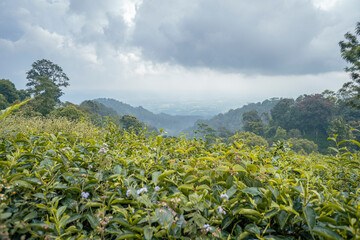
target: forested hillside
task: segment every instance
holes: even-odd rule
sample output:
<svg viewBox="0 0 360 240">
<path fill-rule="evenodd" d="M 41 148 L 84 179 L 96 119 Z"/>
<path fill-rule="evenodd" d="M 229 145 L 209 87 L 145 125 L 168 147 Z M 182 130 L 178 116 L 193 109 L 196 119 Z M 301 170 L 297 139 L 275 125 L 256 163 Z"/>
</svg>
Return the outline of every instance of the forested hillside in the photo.
<svg viewBox="0 0 360 240">
<path fill-rule="evenodd" d="M 273 99 L 266 100 L 262 102 L 248 104 L 236 109 L 232 109 L 227 112 L 223 114 L 221 113 L 207 120 L 199 120 L 192 128 L 187 131 L 190 131 L 196 129 L 198 123 L 204 123 L 216 130 L 220 129 L 220 131 L 225 128 L 232 132 L 242 129 L 244 123 L 243 122 L 242 117 L 244 113 L 254 110 L 258 112 L 258 113 L 265 122 L 269 121 L 270 110 L 281 100 L 277 98 L 271 98 Z"/>
<path fill-rule="evenodd" d="M 198 120 L 202 118 L 201 116 L 187 116 L 175 115 L 175 116 L 163 113 L 155 114 L 144 108 L 140 106 L 138 107 L 133 107 L 128 104 L 120 102 L 114 99 L 102 98 L 93 100 L 102 104 L 115 110 L 116 110 L 119 115 L 131 115 L 135 116 L 138 120 L 147 124 L 155 127 L 159 129 L 163 128 L 166 131 L 171 135 L 175 136 L 184 132 L 185 129 L 191 126 Z"/>
</svg>

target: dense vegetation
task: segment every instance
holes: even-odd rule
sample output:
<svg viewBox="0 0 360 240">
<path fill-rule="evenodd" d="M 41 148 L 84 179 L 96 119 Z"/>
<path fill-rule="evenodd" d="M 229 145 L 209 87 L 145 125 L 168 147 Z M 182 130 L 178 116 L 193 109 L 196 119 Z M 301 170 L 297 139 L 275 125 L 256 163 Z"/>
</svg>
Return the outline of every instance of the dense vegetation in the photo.
<svg viewBox="0 0 360 240">
<path fill-rule="evenodd" d="M 250 148 L 240 140 L 227 144 L 219 142 L 208 144 L 201 138 L 190 140 L 185 137 L 166 137 L 152 133 L 121 130 L 109 121 L 100 131 L 89 135 L 89 127 L 79 125 L 76 133 L 55 131 L 54 125 L 36 129 L 19 131 L 14 129 L 0 140 L 0 179 L 1 183 L 0 232 L 2 239 L 53 239 L 210 239 L 251 239 L 255 238 L 278 239 L 282 237 L 312 239 L 343 239 L 360 237 L 359 154 L 346 152 L 339 143 L 330 156 L 317 155 L 301 156 L 294 154 L 286 144 L 278 143 L 269 148 L 255 146 Z M 1 129 L 6 128 L 6 123 L 2 120 Z M 19 126 L 26 124 L 18 119 Z"/>
</svg>

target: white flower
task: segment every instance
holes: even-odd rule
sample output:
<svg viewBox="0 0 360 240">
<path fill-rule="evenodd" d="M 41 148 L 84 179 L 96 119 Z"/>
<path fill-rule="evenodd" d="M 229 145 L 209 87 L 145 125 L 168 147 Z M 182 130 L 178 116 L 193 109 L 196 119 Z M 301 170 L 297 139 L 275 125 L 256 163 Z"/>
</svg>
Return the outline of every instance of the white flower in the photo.
<svg viewBox="0 0 360 240">
<path fill-rule="evenodd" d="M 108 149 L 106 148 L 102 148 L 97 152 L 100 153 L 107 153 Z"/>
<path fill-rule="evenodd" d="M 110 147 L 105 143 L 103 143 L 103 147 L 105 148 Z"/>
<path fill-rule="evenodd" d="M 212 229 L 209 224 L 205 224 L 203 227 L 207 232 L 211 231 Z"/>
<path fill-rule="evenodd" d="M 154 190 L 156 191 L 160 191 L 160 187 L 159 186 L 155 186 Z"/>
<path fill-rule="evenodd" d="M 147 192 L 148 191 L 146 187 L 142 188 L 138 190 L 137 191 L 138 196 L 139 195 L 143 192 Z"/>
<path fill-rule="evenodd" d="M 226 215 L 226 212 L 220 205 L 217 210 L 218 210 L 219 214 L 223 214 Z"/>
<path fill-rule="evenodd" d="M 126 195 L 128 197 L 130 197 L 131 193 L 131 190 L 129 190 L 131 189 L 127 190 Z"/>
<path fill-rule="evenodd" d="M 91 195 L 87 192 L 82 192 L 81 195 L 81 197 L 85 198 L 85 199 L 89 197 Z"/>
<path fill-rule="evenodd" d="M 220 198 L 227 198 L 225 199 L 229 200 L 229 196 L 226 194 L 222 194 L 221 193 Z"/>
</svg>

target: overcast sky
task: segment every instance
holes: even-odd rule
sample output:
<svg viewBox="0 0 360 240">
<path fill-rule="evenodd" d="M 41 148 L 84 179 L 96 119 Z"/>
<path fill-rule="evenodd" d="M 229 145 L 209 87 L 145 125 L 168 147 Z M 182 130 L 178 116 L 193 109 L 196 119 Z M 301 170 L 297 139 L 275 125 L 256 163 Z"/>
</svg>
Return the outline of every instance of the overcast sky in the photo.
<svg viewBox="0 0 360 240">
<path fill-rule="evenodd" d="M 338 43 L 347 31 L 354 32 L 356 22 L 360 21 L 360 0 L 250 0 L 85 0 L 0 0 L 0 78 L 6 78 L 14 82 L 17 88 L 25 88 L 26 74 L 34 61 L 45 58 L 61 66 L 70 79 L 70 85 L 65 91 L 63 99 L 77 103 L 83 100 L 99 97 L 112 97 L 129 103 L 145 105 L 152 101 L 167 103 L 166 99 L 210 103 L 223 100 L 225 104 L 239 105 L 272 97 L 296 97 L 301 94 L 321 92 L 326 89 L 336 90 L 350 79 L 344 71 L 345 63 L 341 58 Z"/>
</svg>

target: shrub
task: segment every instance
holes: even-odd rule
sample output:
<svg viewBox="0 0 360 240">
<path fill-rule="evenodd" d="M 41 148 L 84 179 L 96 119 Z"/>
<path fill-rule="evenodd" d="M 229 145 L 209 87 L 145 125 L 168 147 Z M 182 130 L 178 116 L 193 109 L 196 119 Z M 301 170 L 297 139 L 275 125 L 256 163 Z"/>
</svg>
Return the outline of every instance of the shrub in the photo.
<svg viewBox="0 0 360 240">
<path fill-rule="evenodd" d="M 101 133 L 98 128 L 87 122 L 75 121 L 71 121 L 66 118 L 57 118 L 49 117 L 51 118 L 41 117 L 26 117 L 17 115 L 13 115 L 6 118 L 0 121 L 0 137 L 8 137 L 21 133 L 25 135 L 29 134 L 29 132 L 38 132 L 55 133 L 60 132 L 68 134 L 77 133 L 79 137 L 86 138 L 93 138 L 97 139 Z"/>
<path fill-rule="evenodd" d="M 292 145 L 292 148 L 295 152 L 304 154 L 309 154 L 313 152 L 317 152 L 318 150 L 318 146 L 312 141 L 306 139 L 290 138 L 289 140 Z"/>
<path fill-rule="evenodd" d="M 232 142 L 234 141 L 238 141 L 240 140 L 242 141 L 247 145 L 251 147 L 260 146 L 268 147 L 269 145 L 267 141 L 262 137 L 252 132 L 239 132 L 237 133 L 228 140 Z"/>
</svg>

